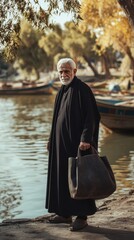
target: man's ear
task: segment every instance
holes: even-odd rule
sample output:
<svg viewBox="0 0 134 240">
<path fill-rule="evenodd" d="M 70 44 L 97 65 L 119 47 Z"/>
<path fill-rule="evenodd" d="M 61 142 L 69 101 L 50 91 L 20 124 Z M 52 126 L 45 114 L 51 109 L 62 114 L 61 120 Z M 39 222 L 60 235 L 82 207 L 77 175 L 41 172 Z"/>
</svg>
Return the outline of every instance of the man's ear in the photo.
<svg viewBox="0 0 134 240">
<path fill-rule="evenodd" d="M 74 69 L 74 74 L 76 74 L 77 70 L 78 69 Z"/>
</svg>

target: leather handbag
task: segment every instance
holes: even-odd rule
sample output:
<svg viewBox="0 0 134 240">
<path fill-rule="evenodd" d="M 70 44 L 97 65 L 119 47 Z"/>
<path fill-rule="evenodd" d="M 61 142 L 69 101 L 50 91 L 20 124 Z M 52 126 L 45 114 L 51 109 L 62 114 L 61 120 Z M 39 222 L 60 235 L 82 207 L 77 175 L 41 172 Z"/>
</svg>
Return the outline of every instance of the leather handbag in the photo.
<svg viewBox="0 0 134 240">
<path fill-rule="evenodd" d="M 113 171 L 106 156 L 104 156 L 100 157 L 95 149 L 92 146 L 93 152 L 92 150 L 93 153 L 86 155 L 82 156 L 81 152 L 85 152 L 78 149 L 78 153 L 76 158 L 72 157 L 69 157 L 68 162 L 68 181 L 70 194 L 71 198 L 76 199 L 96 199 L 94 200 L 106 198 L 111 195 L 116 189 L 116 183 Z"/>
</svg>

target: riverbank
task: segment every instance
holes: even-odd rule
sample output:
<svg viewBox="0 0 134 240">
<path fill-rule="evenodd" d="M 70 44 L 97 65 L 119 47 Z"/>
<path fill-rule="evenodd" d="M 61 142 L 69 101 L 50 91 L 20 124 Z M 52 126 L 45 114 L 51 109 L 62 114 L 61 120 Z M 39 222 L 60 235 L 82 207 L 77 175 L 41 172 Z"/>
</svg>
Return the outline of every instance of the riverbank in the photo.
<svg viewBox="0 0 134 240">
<path fill-rule="evenodd" d="M 3 221 L 0 225 L 0 239 L 3 240 L 34 240 L 32 239 L 39 240 L 65 240 L 69 239 L 73 240 L 75 239 L 79 240 L 83 239 L 88 240 L 88 239 L 101 240 L 134 240 L 134 189 L 129 192 L 129 195 L 120 196 L 110 199 L 106 199 L 97 202 L 98 210 L 96 214 L 92 216 L 88 217 L 88 226 L 84 229 L 78 232 L 69 232 L 69 225 L 65 224 L 51 224 L 47 222 L 50 215 L 43 216 L 33 219 L 19 219 L 9 220 Z"/>
</svg>

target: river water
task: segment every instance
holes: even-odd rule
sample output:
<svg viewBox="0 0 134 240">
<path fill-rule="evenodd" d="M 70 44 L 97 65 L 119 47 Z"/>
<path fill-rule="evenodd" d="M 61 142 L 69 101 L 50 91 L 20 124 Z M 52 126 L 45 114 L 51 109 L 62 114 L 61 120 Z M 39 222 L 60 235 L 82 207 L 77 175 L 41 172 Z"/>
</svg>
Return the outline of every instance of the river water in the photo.
<svg viewBox="0 0 134 240">
<path fill-rule="evenodd" d="M 23 96 L 1 97 L 0 100 L 0 220 L 15 218 L 28 218 L 40 216 L 46 214 L 45 205 L 46 184 L 47 174 L 47 168 L 48 154 L 46 148 L 47 140 L 50 132 L 53 109 L 53 105 L 55 96 Z M 99 150 L 101 154 L 107 155 L 114 171 L 117 183 L 117 189 L 114 195 L 128 193 L 134 184 L 134 135 L 111 133 L 107 132 L 101 125 L 100 129 L 99 140 Z"/>
</svg>

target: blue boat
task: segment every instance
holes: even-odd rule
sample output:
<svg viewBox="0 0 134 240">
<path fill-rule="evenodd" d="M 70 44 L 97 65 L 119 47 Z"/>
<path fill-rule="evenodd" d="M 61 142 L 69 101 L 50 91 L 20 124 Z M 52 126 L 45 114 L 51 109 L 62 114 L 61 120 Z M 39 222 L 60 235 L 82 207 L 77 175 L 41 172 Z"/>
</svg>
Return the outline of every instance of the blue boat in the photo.
<svg viewBox="0 0 134 240">
<path fill-rule="evenodd" d="M 134 131 L 134 99 L 125 100 L 123 99 L 100 99 L 96 97 L 97 106 L 101 116 L 101 123 L 108 128 L 112 130 L 119 131 L 119 130 L 128 131 Z"/>
</svg>

